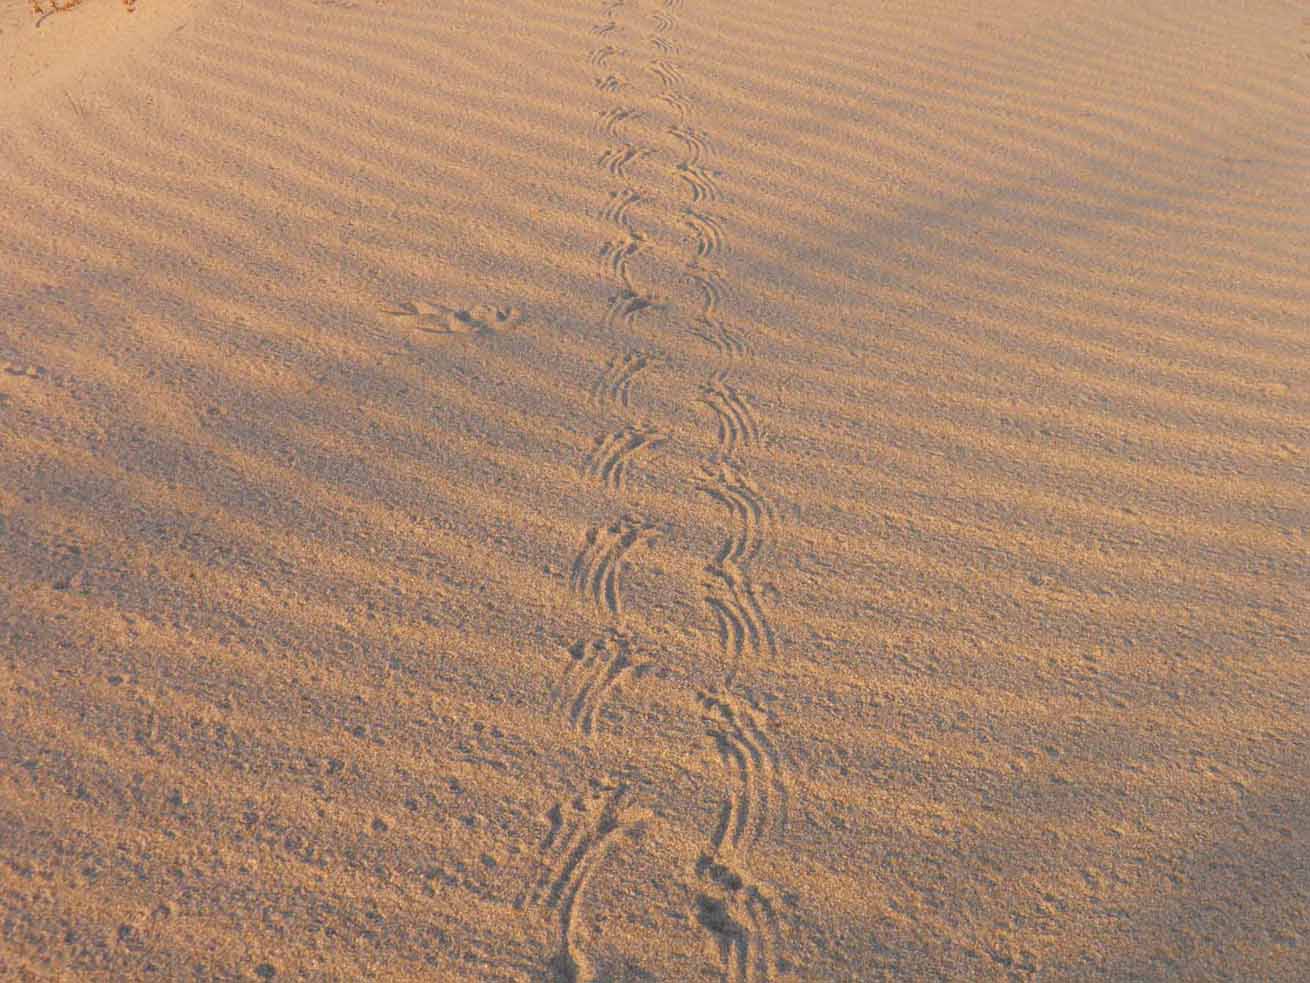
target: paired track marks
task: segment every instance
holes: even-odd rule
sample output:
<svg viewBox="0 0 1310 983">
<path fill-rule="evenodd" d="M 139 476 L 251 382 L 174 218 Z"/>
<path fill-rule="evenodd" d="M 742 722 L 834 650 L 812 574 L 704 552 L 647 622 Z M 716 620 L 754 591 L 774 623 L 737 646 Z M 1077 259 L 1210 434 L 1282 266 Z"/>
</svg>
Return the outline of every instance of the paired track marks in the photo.
<svg viewBox="0 0 1310 983">
<path fill-rule="evenodd" d="M 626 180 L 628 176 L 628 168 L 653 155 L 655 151 L 650 148 L 637 146 L 632 144 L 624 144 L 611 148 L 602 153 L 596 163 L 605 169 L 610 175 Z"/>
<path fill-rule="evenodd" d="M 724 231 L 720 220 L 712 215 L 692 209 L 687 209 L 683 215 L 683 225 L 690 229 L 695 241 L 696 260 L 711 258 L 724 250 Z"/>
<path fill-rule="evenodd" d="M 776 636 L 763 607 L 762 592 L 744 571 L 730 561 L 707 565 L 704 600 L 716 619 L 721 651 L 727 665 L 725 673 L 726 683 L 732 683 L 743 660 L 777 657 Z"/>
<path fill-rule="evenodd" d="M 784 965 L 779 955 L 782 945 L 781 925 L 776 904 L 764 889 L 747 881 L 745 877 L 726 866 L 704 857 L 697 863 L 697 874 L 705 888 L 696 898 L 696 920 L 709 934 L 718 947 L 723 978 L 730 983 L 768 983 L 776 972 L 782 972 Z"/>
<path fill-rule="evenodd" d="M 718 427 L 718 458 L 723 459 L 732 457 L 739 448 L 753 445 L 760 440 L 760 427 L 750 405 L 728 381 L 727 371 L 721 371 L 714 374 L 708 383 L 702 386 L 700 402 L 710 408 L 715 414 Z"/>
<path fill-rule="evenodd" d="M 551 962 L 552 976 L 560 983 L 576 983 L 594 977 L 590 965 L 576 945 L 579 910 L 589 879 L 617 840 L 623 835 L 635 832 L 644 822 L 643 817 L 623 811 L 627 785 L 599 787 L 566 803 L 558 803 L 546 814 L 550 827 L 540 847 L 541 868 L 536 880 L 516 899 L 515 906 L 520 910 L 535 908 L 552 921 L 556 950 Z"/>
<path fill-rule="evenodd" d="M 644 197 L 635 189 L 627 187 L 620 190 L 611 192 L 600 213 L 602 219 L 611 222 L 635 237 L 638 234 L 629 221 L 628 213 L 633 206 L 643 201 Z"/>
<path fill-rule="evenodd" d="M 585 465 L 586 476 L 599 480 L 612 491 L 622 491 L 628 465 L 640 453 L 655 450 L 667 442 L 668 437 L 651 427 L 626 425 L 617 431 L 599 438 Z"/>
<path fill-rule="evenodd" d="M 725 774 L 725 792 L 718 822 L 694 871 L 699 882 L 693 915 L 717 947 L 724 979 L 737 983 L 766 983 L 782 970 L 780 917 L 771 894 L 736 870 L 762 839 L 786 826 L 789 797 L 780 759 L 757 709 L 725 692 L 698 695 L 699 705 Z M 699 401 L 709 407 L 717 423 L 717 449 L 696 488 L 728 510 L 732 527 L 706 571 L 704 601 L 716 619 L 725 666 L 724 685 L 730 687 L 743 660 L 776 657 L 778 644 L 748 569 L 767 549 L 777 517 L 770 503 L 730 458 L 759 442 L 762 431 L 751 405 L 731 383 L 726 371 L 718 371 L 702 386 Z M 682 69 L 667 57 L 679 50 L 671 36 L 682 0 L 665 0 L 652 17 L 655 33 L 644 38 L 657 54 L 644 66 L 672 118 L 666 134 L 682 149 L 668 175 L 686 188 L 688 201 L 680 216 L 692 254 L 684 272 L 702 297 L 690 330 L 728 359 L 750 353 L 747 341 L 724 325 L 721 313 L 727 291 L 723 275 L 706 264 L 727 249 L 723 223 L 702 206 L 722 197 L 717 174 L 706 166 L 712 148 L 708 137 L 689 123 L 693 108 Z M 549 811 L 551 827 L 542 844 L 542 872 L 518 904 L 539 906 L 554 920 L 556 951 L 550 966 L 556 979 L 574 983 L 593 974 L 576 945 L 578 912 L 587 881 L 625 825 L 622 807 L 626 786 L 604 786 Z M 611 630 L 575 642 L 553 699 L 583 740 L 591 740 L 605 707 L 627 680 L 641 674 L 650 663 L 634 660 L 628 637 Z M 613 618 L 622 618 L 622 577 L 632 551 L 657 539 L 661 530 L 640 516 L 624 515 L 612 523 L 588 529 L 571 568 L 571 589 Z M 632 331 L 637 318 L 663 301 L 636 289 L 628 265 L 649 243 L 633 224 L 631 211 L 645 197 L 630 185 L 611 192 L 600 216 L 620 232 L 599 249 L 602 275 L 617 285 L 603 320 L 607 328 Z M 650 426 L 629 424 L 598 438 L 583 467 L 584 473 L 617 493 L 633 460 L 668 441 Z M 595 129 L 612 143 L 595 161 L 609 177 L 626 185 L 653 151 L 621 136 L 626 124 L 646 115 L 636 107 L 615 105 L 600 113 Z M 601 92 L 618 93 L 628 83 L 610 63 L 626 54 L 613 41 L 622 0 L 609 0 L 593 32 L 602 38 L 588 59 Z M 632 382 L 653 360 L 652 354 L 630 350 L 610 360 L 591 389 L 594 402 L 629 405 Z"/>
<path fill-rule="evenodd" d="M 607 401 L 616 401 L 625 408 L 629 406 L 631 389 L 634 379 L 652 363 L 653 357 L 650 353 L 633 350 L 629 350 L 609 361 L 592 388 L 592 397 L 597 406 Z"/>
<path fill-rule="evenodd" d="M 773 507 L 756 486 L 729 461 L 721 461 L 716 465 L 706 466 L 704 478 L 697 489 L 728 509 L 736 524 L 736 529 L 724 542 L 715 558 L 713 566 L 733 565 L 744 570 L 756 559 L 768 542 L 776 517 Z"/>
<path fill-rule="evenodd" d="M 742 859 L 772 829 L 785 830 L 790 795 L 781 777 L 781 760 L 755 710 L 744 702 L 725 693 L 717 695 L 702 693 L 697 698 L 704 711 L 708 733 L 714 740 L 725 770 L 734 779 L 734 787 L 722 806 L 719 823 L 711 839 L 711 855 L 717 857 L 723 851 Z"/>
<path fill-rule="evenodd" d="M 590 598 L 597 607 L 616 617 L 622 616 L 621 579 L 627 564 L 627 556 L 633 549 L 653 542 L 661 533 L 654 524 L 633 516 L 624 516 L 608 526 L 595 526 L 588 531 L 571 569 L 571 587 L 581 597 Z"/>
<path fill-rule="evenodd" d="M 623 123 L 641 118 L 643 115 L 641 111 L 633 107 L 615 106 L 600 113 L 597 120 L 596 127 L 597 131 L 608 138 L 617 138 L 619 134 L 619 129 Z"/>
<path fill-rule="evenodd" d="M 619 692 L 619 688 L 626 679 L 642 675 L 650 663 L 635 661 L 631 654 L 631 643 L 626 637 L 614 632 L 606 632 L 597 636 L 579 641 L 568 649 L 569 661 L 556 692 L 556 705 L 565 711 L 571 726 L 586 740 L 593 736 L 597 720 L 608 700 Z"/>
<path fill-rule="evenodd" d="M 636 290 L 629 273 L 628 264 L 647 244 L 646 235 L 636 232 L 627 232 L 622 236 L 606 243 L 601 247 L 600 256 L 603 266 L 603 272 L 617 281 L 626 292 L 635 294 Z"/>
</svg>

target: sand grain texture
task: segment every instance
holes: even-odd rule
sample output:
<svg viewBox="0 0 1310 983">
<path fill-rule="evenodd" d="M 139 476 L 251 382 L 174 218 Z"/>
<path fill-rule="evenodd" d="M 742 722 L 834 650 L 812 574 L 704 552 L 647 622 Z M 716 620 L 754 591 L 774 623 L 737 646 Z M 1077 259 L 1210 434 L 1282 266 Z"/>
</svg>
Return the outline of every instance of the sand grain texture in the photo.
<svg viewBox="0 0 1310 983">
<path fill-rule="evenodd" d="M 406 980 L 1306 980 L 1310 970 L 1310 13 L 1298 3 L 699 0 L 285 0 L 87 2 L 39 23 L 16 2 L 0 18 L 0 978 Z"/>
</svg>

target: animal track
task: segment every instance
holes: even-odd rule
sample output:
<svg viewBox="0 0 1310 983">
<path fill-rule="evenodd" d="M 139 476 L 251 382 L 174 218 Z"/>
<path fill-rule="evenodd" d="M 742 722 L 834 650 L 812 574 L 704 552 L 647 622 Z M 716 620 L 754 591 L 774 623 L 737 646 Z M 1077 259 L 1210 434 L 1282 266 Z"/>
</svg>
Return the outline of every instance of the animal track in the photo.
<svg viewBox="0 0 1310 983">
<path fill-rule="evenodd" d="M 656 12 L 651 16 L 657 30 L 662 33 L 667 33 L 673 29 L 675 22 L 671 16 L 662 12 Z"/>
<path fill-rule="evenodd" d="M 703 132 L 684 126 L 673 126 L 668 128 L 667 132 L 681 143 L 685 150 L 686 156 L 681 163 L 691 165 L 697 165 L 701 164 L 710 151 L 709 139 Z"/>
<path fill-rule="evenodd" d="M 611 490 L 618 491 L 622 489 L 627 466 L 639 452 L 654 450 L 667 442 L 667 437 L 650 427 L 636 427 L 629 425 L 613 433 L 598 439 L 595 448 L 589 456 L 585 470 L 587 475 L 600 480 Z"/>
<path fill-rule="evenodd" d="M 684 212 L 684 225 L 691 229 L 696 242 L 696 255 L 698 259 L 709 258 L 719 253 L 724 248 L 724 236 L 722 224 L 715 216 L 689 209 Z"/>
<path fill-rule="evenodd" d="M 708 343 L 725 356 L 735 358 L 750 354 L 751 347 L 744 337 L 729 330 L 722 323 L 715 320 L 702 318 L 695 321 L 691 330 L 694 335 Z"/>
<path fill-rule="evenodd" d="M 609 698 L 617 693 L 621 682 L 631 676 L 640 676 L 648 667 L 648 663 L 635 662 L 630 655 L 630 642 L 623 636 L 610 632 L 575 643 L 568 651 L 570 659 L 557 692 L 557 703 L 566 711 L 571 726 L 585 738 L 592 736 L 599 715 Z"/>
<path fill-rule="evenodd" d="M 715 201 L 720 197 L 721 193 L 715 178 L 711 173 L 694 164 L 679 164 L 676 169 L 679 177 L 690 187 L 693 203 Z"/>
<path fill-rule="evenodd" d="M 759 426 L 749 405 L 745 400 L 727 380 L 727 373 L 721 370 L 711 378 L 710 382 L 702 386 L 700 402 L 710 408 L 716 415 L 718 426 L 719 458 L 731 457 L 741 447 L 750 446 L 759 441 Z"/>
<path fill-rule="evenodd" d="M 729 462 L 724 461 L 705 469 L 705 477 L 696 488 L 726 507 L 736 521 L 737 527 L 733 534 L 725 541 L 715 559 L 715 565 L 731 564 L 745 570 L 765 546 L 775 520 L 775 513 L 769 502 L 741 472 Z"/>
<path fill-rule="evenodd" d="M 723 804 L 718 825 L 711 839 L 712 855 L 717 856 L 722 849 L 730 849 L 733 855 L 742 858 L 773 828 L 785 830 L 789 800 L 788 791 L 781 778 L 780 759 L 755 711 L 743 702 L 727 694 L 715 695 L 700 693 L 698 699 L 706 714 L 705 720 L 709 735 L 714 739 L 724 768 L 734 777 L 735 787 Z"/>
<path fill-rule="evenodd" d="M 650 148 L 640 147 L 630 144 L 625 144 L 606 150 L 599 158 L 597 163 L 604 168 L 613 176 L 626 179 L 627 175 L 627 168 L 653 155 L 655 151 Z"/>
<path fill-rule="evenodd" d="M 591 52 L 588 58 L 588 63 L 597 67 L 605 67 L 608 60 L 613 57 L 625 54 L 622 50 L 610 45 L 606 45 Z"/>
<path fill-rule="evenodd" d="M 686 276 L 700 288 L 703 299 L 701 317 L 705 320 L 715 320 L 723 300 L 724 287 L 722 275 L 717 271 L 692 263 L 687 268 Z"/>
<path fill-rule="evenodd" d="M 602 219 L 612 222 L 630 233 L 635 234 L 633 229 L 628 219 L 628 213 L 632 206 L 644 200 L 643 196 L 633 188 L 625 188 L 624 189 L 610 193 L 608 200 L 600 214 Z"/>
<path fill-rule="evenodd" d="M 605 271 L 619 283 L 624 290 L 630 293 L 636 293 L 628 268 L 628 262 L 646 246 L 646 238 L 642 233 L 630 232 L 603 245 L 600 254 Z"/>
<path fill-rule="evenodd" d="M 679 50 L 676 44 L 660 34 L 654 34 L 647 38 L 648 42 L 659 51 L 666 54 L 671 54 L 675 53 Z"/>
<path fill-rule="evenodd" d="M 516 909 L 534 908 L 540 910 L 553 922 L 555 953 L 550 963 L 555 980 L 577 983 L 594 975 L 585 956 L 577 949 L 576 940 L 580 904 L 590 877 L 620 836 L 635 833 L 644 822 L 644 816 L 623 810 L 623 801 L 627 794 L 627 785 L 598 786 L 566 803 L 557 803 L 546 815 L 551 827 L 541 843 L 541 869 L 537 878 L 516 900 Z"/>
<path fill-rule="evenodd" d="M 704 600 L 716 619 L 721 649 L 727 665 L 725 675 L 728 682 L 733 681 L 743 659 L 776 658 L 777 648 L 775 635 L 761 602 L 761 591 L 742 570 L 730 561 L 708 565 Z"/>
<path fill-rule="evenodd" d="M 427 333 L 449 335 L 466 334 L 484 334 L 500 330 L 521 320 L 521 312 L 518 308 L 480 304 L 468 309 L 458 309 L 420 300 L 400 303 L 396 309 L 384 309 L 383 313 Z"/>
<path fill-rule="evenodd" d="M 595 526 L 588 531 L 571 571 L 571 586 L 579 596 L 591 598 L 596 606 L 617 617 L 622 615 L 621 590 L 621 578 L 627 564 L 627 556 L 633 548 L 650 543 L 658 537 L 659 531 L 653 524 L 632 516 L 624 516 L 607 527 Z"/>
<path fill-rule="evenodd" d="M 684 127 L 690 115 L 692 104 L 690 99 L 684 93 L 673 91 L 665 91 L 659 95 L 658 99 L 668 105 L 677 116 L 679 125 Z"/>
<path fill-rule="evenodd" d="M 610 74 L 603 77 L 597 76 L 594 80 L 596 87 L 602 91 L 609 92 L 618 92 L 626 83 L 622 77 L 615 74 Z"/>
<path fill-rule="evenodd" d="M 607 137 L 617 137 L 619 128 L 624 122 L 640 118 L 643 114 L 638 110 L 631 107 L 612 107 L 600 114 L 596 127 L 599 132 Z"/>
<path fill-rule="evenodd" d="M 658 78 L 664 90 L 670 92 L 681 88 L 685 80 L 678 67 L 665 60 L 658 59 L 648 64 L 648 70 Z"/>
<path fill-rule="evenodd" d="M 604 319 L 604 324 L 612 330 L 621 324 L 626 331 L 631 329 L 638 315 L 657 306 L 657 301 L 650 295 L 640 294 L 625 288 L 613 297 Z"/>
<path fill-rule="evenodd" d="M 710 935 L 718 947 L 723 978 L 730 983 L 768 983 L 776 972 L 783 972 L 784 964 L 779 954 L 782 946 L 781 925 L 776 905 L 762 888 L 748 882 L 740 873 L 703 856 L 697 864 L 696 872 L 706 889 L 697 896 L 695 916 L 698 922 Z"/>
<path fill-rule="evenodd" d="M 629 406 L 631 386 L 634 378 L 651 364 L 652 357 L 649 353 L 637 351 L 629 351 L 610 360 L 592 388 L 592 396 L 595 403 L 600 404 L 607 400 L 617 401 L 624 407 Z"/>
</svg>

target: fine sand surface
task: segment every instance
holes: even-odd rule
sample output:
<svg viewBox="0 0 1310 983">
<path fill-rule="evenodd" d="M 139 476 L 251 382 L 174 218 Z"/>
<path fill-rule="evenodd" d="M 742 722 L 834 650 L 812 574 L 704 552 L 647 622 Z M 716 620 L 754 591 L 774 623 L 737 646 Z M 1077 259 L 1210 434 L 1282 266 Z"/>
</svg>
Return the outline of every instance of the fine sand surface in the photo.
<svg viewBox="0 0 1310 983">
<path fill-rule="evenodd" d="M 40 21 L 17 0 L 0 12 L 0 979 L 587 981 L 1310 980 L 1310 6 L 1288 0 L 198 0 L 93 0 Z"/>
</svg>

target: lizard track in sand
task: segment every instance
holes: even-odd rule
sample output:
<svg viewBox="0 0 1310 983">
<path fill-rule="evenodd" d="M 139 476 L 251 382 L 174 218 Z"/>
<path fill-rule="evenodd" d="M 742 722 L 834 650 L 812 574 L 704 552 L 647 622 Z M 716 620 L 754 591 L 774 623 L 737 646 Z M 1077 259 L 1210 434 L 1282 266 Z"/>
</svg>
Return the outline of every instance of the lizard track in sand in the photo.
<svg viewBox="0 0 1310 983">
<path fill-rule="evenodd" d="M 721 371 L 714 374 L 708 382 L 702 386 L 700 403 L 709 407 L 716 417 L 717 425 L 718 459 L 730 458 L 741 448 L 755 445 L 760 440 L 760 427 L 750 405 L 734 386 L 729 383 L 726 371 Z"/>
<path fill-rule="evenodd" d="M 635 661 L 631 654 L 631 643 L 626 637 L 613 632 L 604 632 L 574 643 L 567 651 L 569 660 L 555 694 L 556 705 L 563 710 L 572 728 L 584 739 L 592 738 L 599 717 L 609 699 L 617 694 L 622 683 L 627 679 L 639 676 L 648 668 L 649 663 Z"/>
<path fill-rule="evenodd" d="M 707 213 L 687 208 L 683 216 L 683 225 L 690 229 L 695 240 L 696 260 L 709 259 L 724 250 L 724 232 L 722 224 L 716 217 Z"/>
<path fill-rule="evenodd" d="M 629 350 L 609 361 L 592 386 L 591 394 L 594 403 L 600 405 L 607 401 L 617 402 L 625 408 L 629 406 L 633 381 L 641 373 L 652 363 L 653 357 L 650 353 L 634 350 Z"/>
<path fill-rule="evenodd" d="M 713 614 L 717 625 L 721 653 L 725 662 L 725 680 L 732 683 L 743 662 L 764 658 L 773 659 L 777 656 L 776 637 L 761 601 L 761 591 L 746 574 L 730 562 L 710 564 L 706 569 L 704 602 Z"/>
<path fill-rule="evenodd" d="M 597 132 L 608 138 L 618 138 L 621 124 L 641 118 L 644 114 L 634 107 L 616 106 L 603 111 L 598 114 L 596 125 Z"/>
<path fill-rule="evenodd" d="M 571 569 L 571 586 L 578 596 L 590 599 L 598 608 L 616 617 L 622 616 L 621 582 L 627 563 L 627 556 L 634 549 L 654 541 L 660 534 L 657 526 L 639 518 L 624 516 L 608 526 L 595 526 L 588 531 Z"/>
<path fill-rule="evenodd" d="M 698 693 L 709 736 L 713 738 L 726 772 L 732 776 L 733 786 L 722 806 L 719 823 L 710 841 L 712 855 L 716 857 L 724 850 L 741 859 L 772 830 L 785 831 L 791 796 L 782 778 L 781 761 L 757 712 L 743 700 L 724 692 L 716 694 Z"/>
<path fill-rule="evenodd" d="M 628 168 L 653 155 L 655 151 L 651 148 L 625 144 L 610 148 L 603 152 L 597 160 L 597 164 L 606 170 L 612 176 L 624 179 L 628 177 Z"/>
<path fill-rule="evenodd" d="M 643 819 L 624 813 L 623 806 L 628 787 L 622 784 L 601 787 L 566 802 L 557 803 L 546 815 L 551 827 L 540 845 L 540 871 L 534 882 L 521 893 L 514 905 L 520 910 L 533 909 L 541 911 L 552 923 L 555 949 L 550 968 L 556 980 L 577 983 L 592 976 L 588 961 L 577 949 L 575 943 L 580 906 L 589 879 L 621 835 L 640 827 Z"/>
<path fill-rule="evenodd" d="M 637 292 L 629 271 L 628 264 L 647 244 L 646 237 L 640 233 L 630 232 L 602 245 L 600 253 L 603 274 L 611 278 L 622 290 L 633 294 Z"/>
<path fill-rule="evenodd" d="M 736 529 L 724 542 L 715 558 L 715 565 L 731 563 L 742 569 L 747 569 L 766 546 L 775 520 L 775 512 L 768 500 L 740 470 L 727 461 L 721 461 L 716 465 L 706 466 L 704 478 L 696 489 L 725 507 L 736 522 Z"/>
<path fill-rule="evenodd" d="M 647 427 L 627 425 L 616 431 L 597 439 L 596 444 L 585 464 L 584 471 L 587 476 L 599 480 L 612 491 L 622 491 L 627 468 L 638 454 L 655 450 L 667 442 L 667 437 L 655 429 Z"/>
<path fill-rule="evenodd" d="M 697 921 L 711 936 L 719 949 L 722 977 L 728 983 L 768 983 L 783 970 L 784 964 L 779 954 L 782 947 L 781 925 L 776 904 L 762 887 L 749 882 L 745 876 L 707 857 L 702 857 L 696 866 L 696 873 L 704 888 L 695 898 L 695 916 Z"/>
</svg>

